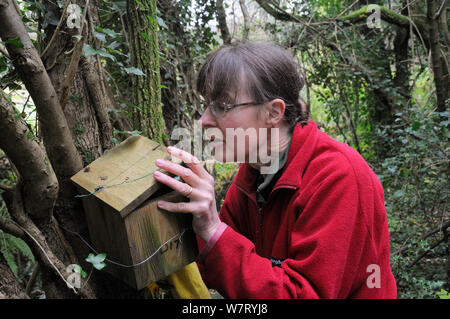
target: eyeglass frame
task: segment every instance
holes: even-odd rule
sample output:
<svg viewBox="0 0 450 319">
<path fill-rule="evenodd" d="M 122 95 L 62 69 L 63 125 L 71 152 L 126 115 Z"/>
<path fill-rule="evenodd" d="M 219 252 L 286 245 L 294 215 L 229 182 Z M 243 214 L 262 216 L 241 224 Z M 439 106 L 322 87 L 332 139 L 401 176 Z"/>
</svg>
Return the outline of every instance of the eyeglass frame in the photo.
<svg viewBox="0 0 450 319">
<path fill-rule="evenodd" d="M 225 104 L 223 108 L 223 115 L 225 115 L 228 111 L 237 107 L 252 105 L 257 105 L 265 103 L 270 101 L 258 102 L 253 101 L 251 102 L 246 102 L 235 104 Z M 207 107 L 209 107 L 211 112 L 213 116 L 217 118 L 217 112 L 215 111 L 214 102 L 212 102 L 208 104 Z"/>
</svg>

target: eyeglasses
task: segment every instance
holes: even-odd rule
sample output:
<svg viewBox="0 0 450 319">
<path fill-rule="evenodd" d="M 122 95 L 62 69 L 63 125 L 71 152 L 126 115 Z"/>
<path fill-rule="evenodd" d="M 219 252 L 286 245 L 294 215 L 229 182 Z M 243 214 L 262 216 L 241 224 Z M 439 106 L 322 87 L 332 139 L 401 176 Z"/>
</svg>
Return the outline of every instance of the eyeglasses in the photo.
<svg viewBox="0 0 450 319">
<path fill-rule="evenodd" d="M 265 102 L 247 102 L 235 104 L 229 104 L 218 102 L 211 102 L 211 103 L 204 106 L 209 107 L 211 112 L 213 116 L 217 118 L 225 116 L 226 113 L 230 110 L 237 107 L 253 105 L 258 105 L 263 103 Z"/>
</svg>

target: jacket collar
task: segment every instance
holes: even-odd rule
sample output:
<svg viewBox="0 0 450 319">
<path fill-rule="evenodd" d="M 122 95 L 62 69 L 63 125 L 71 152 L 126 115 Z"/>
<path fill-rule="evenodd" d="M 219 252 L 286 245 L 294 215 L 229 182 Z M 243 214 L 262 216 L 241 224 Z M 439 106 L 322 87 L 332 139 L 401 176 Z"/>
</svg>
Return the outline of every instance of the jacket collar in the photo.
<svg viewBox="0 0 450 319">
<path fill-rule="evenodd" d="M 318 129 L 316 123 L 313 121 L 309 121 L 307 125 L 303 126 L 299 124 L 296 125 L 293 132 L 292 140 L 284 170 L 281 176 L 275 185 L 273 189 L 280 188 L 296 188 L 300 186 L 303 174 L 310 159 L 314 151 L 318 135 Z M 256 192 L 255 183 L 259 172 L 244 162 L 238 172 L 235 179 L 235 185 L 249 194 Z"/>
</svg>

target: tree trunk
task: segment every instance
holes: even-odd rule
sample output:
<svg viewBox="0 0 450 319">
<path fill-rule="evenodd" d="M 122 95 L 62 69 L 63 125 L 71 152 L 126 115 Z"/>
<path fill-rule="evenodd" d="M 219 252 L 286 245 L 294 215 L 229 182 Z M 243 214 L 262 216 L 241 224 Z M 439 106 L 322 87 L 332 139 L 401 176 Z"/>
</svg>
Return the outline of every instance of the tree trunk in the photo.
<svg viewBox="0 0 450 319">
<path fill-rule="evenodd" d="M 227 25 L 226 18 L 226 14 L 223 2 L 223 0 L 218 0 L 216 1 L 217 13 L 217 17 L 219 25 L 220 33 L 221 31 L 222 39 L 224 44 L 230 44 L 231 42 L 231 36 Z"/>
<path fill-rule="evenodd" d="M 159 47 L 157 33 L 158 27 L 156 9 L 156 0 L 145 0 L 141 1 L 131 0 L 127 0 L 127 18 L 128 28 L 127 28 L 130 50 L 131 62 L 133 66 L 142 71 L 145 75 L 136 75 L 132 76 L 132 86 L 135 124 L 144 135 L 158 142 L 162 142 L 165 131 L 165 125 L 161 106 L 160 81 Z"/>
<path fill-rule="evenodd" d="M 0 255 L 0 299 L 27 299 L 30 297 L 25 293 L 25 289 L 19 284 L 10 268 L 7 266 L 1 253 Z"/>
<path fill-rule="evenodd" d="M 243 42 L 248 41 L 249 37 L 250 25 L 250 19 L 247 7 L 245 3 L 245 0 L 239 0 L 240 5 L 243 16 L 243 24 L 244 22 L 242 40 Z"/>
<path fill-rule="evenodd" d="M 94 1 L 86 9 L 86 19 L 81 30 L 69 28 L 66 24 L 67 17 L 63 10 L 45 1 L 46 9 L 61 15 L 59 27 L 51 26 L 46 29 L 47 39 L 44 64 L 31 42 L 19 15 L 11 0 L 0 0 L 0 37 L 5 41 L 10 40 L 6 48 L 36 106 L 44 148 L 38 138 L 14 112 L 14 107 L 2 96 L 0 107 L 0 135 L 10 137 L 0 140 L 0 145 L 17 169 L 20 178 L 15 187 L 4 189 L 3 196 L 15 225 L 22 231 L 23 240 L 29 245 L 40 264 L 43 286 L 47 298 L 139 298 L 143 296 L 143 291 L 138 292 L 106 273 L 94 271 L 86 286 L 76 294 L 66 286 L 67 277 L 66 268 L 71 263 L 78 263 L 88 272 L 92 266 L 84 261 L 91 250 L 77 237 L 69 234 L 65 229 L 75 231 L 89 241 L 88 231 L 80 201 L 74 197 L 76 191 L 69 180 L 71 176 L 113 146 L 107 107 L 113 104 L 104 77 L 100 59 L 95 57 L 86 58 L 81 55 L 82 44 L 89 42 L 95 46 L 90 33 L 94 28 L 94 21 L 98 25 Z M 9 228 L 0 222 L 0 228 L 6 232 Z M 85 2 L 80 1 L 79 6 L 84 8 Z M 82 36 L 79 40 L 72 35 Z"/>
<path fill-rule="evenodd" d="M 441 55 L 439 39 L 439 33 L 438 20 L 436 14 L 436 0 L 427 0 L 427 16 L 429 32 L 429 44 L 431 53 L 432 65 L 434 76 L 434 80 L 436 89 L 437 107 L 437 112 L 444 112 L 447 108 L 446 103 L 448 103 L 449 95 L 448 72 L 446 77 L 444 75 L 446 63 L 443 63 L 444 58 Z"/>
</svg>

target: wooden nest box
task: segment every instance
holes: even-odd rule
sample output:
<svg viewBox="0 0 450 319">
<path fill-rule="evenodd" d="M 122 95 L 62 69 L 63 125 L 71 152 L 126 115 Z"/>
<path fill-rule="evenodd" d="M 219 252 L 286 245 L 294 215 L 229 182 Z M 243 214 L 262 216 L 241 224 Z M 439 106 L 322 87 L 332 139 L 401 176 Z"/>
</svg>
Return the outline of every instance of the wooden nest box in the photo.
<svg viewBox="0 0 450 319">
<path fill-rule="evenodd" d="M 185 197 L 156 181 L 153 177 L 153 173 L 157 168 L 154 161 L 159 158 L 170 159 L 165 147 L 142 136 L 132 136 L 90 164 L 71 178 L 81 194 L 92 245 L 98 253 L 106 253 L 107 266 L 103 269 L 138 290 L 157 280 L 161 279 L 194 261 L 198 253 L 195 237 L 191 226 L 192 218 L 191 214 L 180 214 L 163 211 L 157 207 L 156 201 L 162 199 L 174 202 L 187 201 Z M 172 161 L 180 163 L 176 158 Z"/>
</svg>

